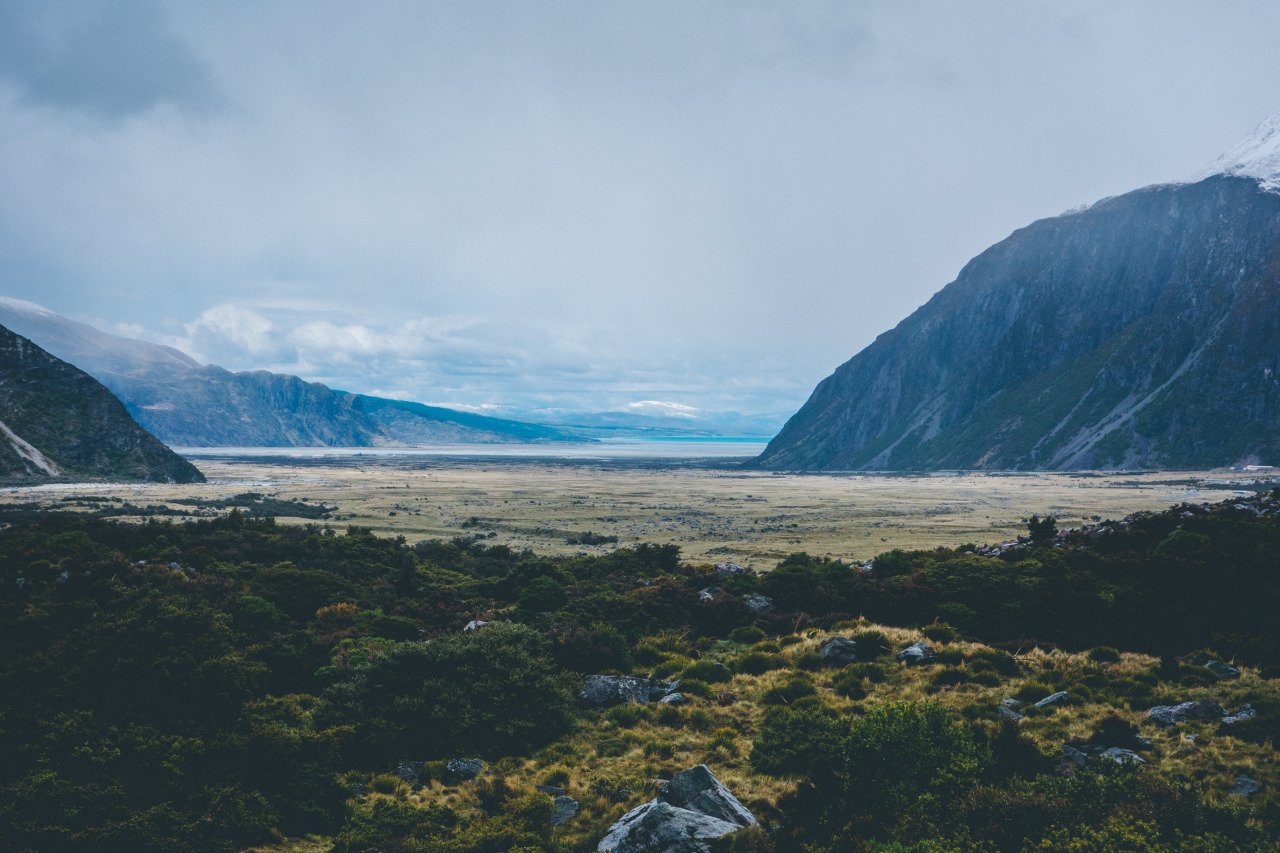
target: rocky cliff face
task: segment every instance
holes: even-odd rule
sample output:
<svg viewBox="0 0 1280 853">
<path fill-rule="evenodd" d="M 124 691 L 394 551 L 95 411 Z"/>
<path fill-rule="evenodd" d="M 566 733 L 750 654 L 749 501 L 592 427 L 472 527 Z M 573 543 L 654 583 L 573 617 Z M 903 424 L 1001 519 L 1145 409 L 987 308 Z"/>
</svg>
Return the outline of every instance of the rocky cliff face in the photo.
<svg viewBox="0 0 1280 853">
<path fill-rule="evenodd" d="M 0 321 L 90 374 L 114 391 L 137 421 L 164 441 L 177 446 L 362 446 L 446 443 L 501 443 L 570 438 L 566 432 L 555 428 L 339 391 L 295 376 L 259 371 L 234 373 L 214 365 L 202 365 L 175 349 L 105 333 L 20 300 L 0 298 Z"/>
<path fill-rule="evenodd" d="M 973 259 L 954 282 L 824 380 L 756 462 L 766 468 L 847 470 L 1173 468 L 1280 459 L 1280 192 L 1266 165 L 1280 136 L 1280 123 L 1272 122 L 1201 181 L 1150 187 L 1097 203 L 1086 210 L 1032 223 Z"/>
<path fill-rule="evenodd" d="M 58 480 L 133 480 L 171 482 L 196 482 L 204 479 L 198 470 L 139 426 L 107 388 L 75 367 L 56 358 L 26 339 L 0 326 L 0 481 L 12 484 Z"/>
</svg>

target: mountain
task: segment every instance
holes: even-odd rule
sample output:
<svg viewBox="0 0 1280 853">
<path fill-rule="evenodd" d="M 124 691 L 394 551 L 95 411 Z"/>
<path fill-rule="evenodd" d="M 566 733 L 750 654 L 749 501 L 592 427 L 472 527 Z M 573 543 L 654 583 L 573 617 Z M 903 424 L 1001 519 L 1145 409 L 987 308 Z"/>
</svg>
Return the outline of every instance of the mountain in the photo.
<svg viewBox="0 0 1280 853">
<path fill-rule="evenodd" d="M 951 284 L 825 379 L 754 463 L 763 468 L 837 470 L 1203 468 L 1240 462 L 1280 460 L 1280 120 L 1279 116 L 1259 127 L 1255 134 L 1192 181 L 1151 186 L 1024 227 L 971 260 Z"/>
<path fill-rule="evenodd" d="M 653 400 L 644 400 L 625 404 L 609 411 L 580 411 L 560 409 L 541 409 L 528 412 L 529 416 L 541 422 L 555 424 L 587 436 L 600 437 L 613 436 L 642 437 L 646 435 L 719 436 L 770 436 L 776 434 L 785 419 L 785 414 L 742 414 L 737 412 L 708 410 L 673 402 Z"/>
<path fill-rule="evenodd" d="M 177 349 L 106 333 L 23 300 L 0 297 L 0 321 L 63 359 L 90 373 L 115 393 L 138 422 L 167 443 L 180 446 L 340 446 L 415 445 L 439 443 L 501 443 L 567 439 L 573 436 L 556 428 L 337 390 L 293 376 L 262 371 L 232 372 L 214 365 L 202 365 Z"/>
<path fill-rule="evenodd" d="M 0 448 L 0 482 L 19 484 L 57 480 L 90 480 L 182 482 L 199 482 L 205 479 L 196 468 L 139 426 L 113 394 L 94 378 L 6 328 L 0 327 Z"/>
</svg>

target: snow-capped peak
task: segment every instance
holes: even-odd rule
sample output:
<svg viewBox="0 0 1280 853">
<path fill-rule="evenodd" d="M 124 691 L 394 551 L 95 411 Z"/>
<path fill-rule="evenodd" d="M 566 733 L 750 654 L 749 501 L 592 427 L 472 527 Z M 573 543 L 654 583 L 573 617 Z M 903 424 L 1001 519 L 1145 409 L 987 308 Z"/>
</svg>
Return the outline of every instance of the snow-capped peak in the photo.
<svg viewBox="0 0 1280 853">
<path fill-rule="evenodd" d="M 626 404 L 618 410 L 636 414 L 696 419 L 700 417 L 696 408 L 681 403 L 653 400 L 645 400 Z"/>
<path fill-rule="evenodd" d="M 57 316 L 50 310 L 42 306 L 32 302 L 12 297 L 4 296 L 0 296 L 0 305 L 14 311 L 30 314 L 52 316 Z"/>
<path fill-rule="evenodd" d="M 1260 124 L 1249 137 L 1221 157 L 1210 167 L 1193 180 L 1198 180 L 1217 175 L 1247 177 L 1256 179 L 1262 188 L 1280 192 L 1280 114 L 1270 118 Z"/>
</svg>

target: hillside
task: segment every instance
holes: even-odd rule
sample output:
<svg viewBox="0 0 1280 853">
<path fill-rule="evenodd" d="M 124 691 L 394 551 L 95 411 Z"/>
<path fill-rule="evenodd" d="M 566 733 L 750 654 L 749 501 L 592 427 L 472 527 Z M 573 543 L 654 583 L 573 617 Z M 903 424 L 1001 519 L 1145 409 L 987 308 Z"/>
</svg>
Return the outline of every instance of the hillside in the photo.
<svg viewBox="0 0 1280 853">
<path fill-rule="evenodd" d="M 406 446 L 440 443 L 500 443 L 567 439 L 572 436 L 557 428 L 346 392 L 294 376 L 263 371 L 232 372 L 215 365 L 202 365 L 177 349 L 106 333 L 25 301 L 0 297 L 0 321 L 98 379 L 120 398 L 139 423 L 170 445 L 197 447 L 242 446 Z"/>
<path fill-rule="evenodd" d="M 13 484 L 60 480 L 87 480 L 193 482 L 204 480 L 199 471 L 139 426 L 107 388 L 80 370 L 60 360 L 7 328 L 0 327 L 0 454 L 0 482 Z"/>
<path fill-rule="evenodd" d="M 837 470 L 1200 468 L 1280 458 L 1280 197 L 1275 149 L 1280 123 L 1272 120 L 1195 182 L 1152 186 L 1024 227 L 971 260 L 952 283 L 824 380 L 756 462 L 765 468 Z"/>
</svg>

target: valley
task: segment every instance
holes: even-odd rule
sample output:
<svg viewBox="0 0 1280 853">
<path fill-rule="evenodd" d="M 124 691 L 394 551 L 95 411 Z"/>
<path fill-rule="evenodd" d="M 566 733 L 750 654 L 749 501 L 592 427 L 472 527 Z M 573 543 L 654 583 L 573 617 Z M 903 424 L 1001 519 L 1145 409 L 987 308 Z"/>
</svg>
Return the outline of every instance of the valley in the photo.
<svg viewBox="0 0 1280 853">
<path fill-rule="evenodd" d="M 1115 518 L 1176 503 L 1210 501 L 1251 493 L 1253 479 L 1225 472 L 1091 473 L 940 473 L 925 475 L 872 475 L 777 474 L 739 469 L 737 460 L 476 458 L 349 454 L 318 457 L 209 457 L 196 460 L 209 481 L 204 484 L 101 484 L 13 489 L 0 493 L 0 505 L 30 504 L 101 508 L 102 501 L 190 513 L 191 506 L 173 502 L 192 499 L 221 500 L 247 491 L 334 507 L 323 524 L 367 527 L 382 536 L 403 536 L 412 541 L 463 536 L 551 555 L 606 552 L 618 546 L 645 542 L 678 544 L 686 559 L 696 562 L 729 561 L 763 569 L 796 550 L 847 560 L 864 560 L 893 548 L 925 548 L 1005 541 L 1025 531 L 1024 519 L 1033 513 L 1056 515 L 1062 527 L 1078 526 L 1095 517 Z M 315 520 L 281 516 L 280 523 L 304 524 Z"/>
</svg>

